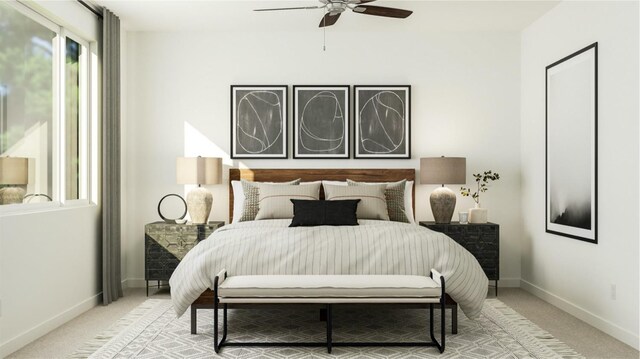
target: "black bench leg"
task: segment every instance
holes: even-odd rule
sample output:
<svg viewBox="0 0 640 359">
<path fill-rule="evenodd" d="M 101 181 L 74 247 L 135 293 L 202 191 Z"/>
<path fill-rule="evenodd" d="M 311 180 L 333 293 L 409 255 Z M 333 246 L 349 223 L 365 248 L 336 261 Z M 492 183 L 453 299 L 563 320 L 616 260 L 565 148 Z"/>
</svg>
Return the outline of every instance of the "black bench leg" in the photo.
<svg viewBox="0 0 640 359">
<path fill-rule="evenodd" d="M 227 314 L 228 304 L 226 303 L 224 304 L 223 313 L 223 336 L 221 340 L 221 344 L 222 343 L 226 340 L 227 334 Z"/>
<path fill-rule="evenodd" d="M 327 318 L 327 310 L 325 308 L 321 308 L 319 312 L 319 320 L 325 322 L 326 322 Z"/>
<path fill-rule="evenodd" d="M 190 317 L 191 323 L 191 334 L 197 334 L 197 308 L 196 310 L 195 305 L 192 304 L 191 307 L 191 319 Z"/>
<path fill-rule="evenodd" d="M 218 310 L 219 306 L 218 289 L 218 284 L 219 278 L 216 276 L 214 280 L 214 351 L 218 354 L 223 344 L 226 339 L 227 333 L 227 308 L 228 306 L 226 302 L 223 307 L 223 334 L 222 339 L 218 342 L 218 329 L 219 319 Z"/>
<path fill-rule="evenodd" d="M 327 318 L 326 316 L 327 329 L 327 347 L 328 353 L 332 353 L 332 308 L 331 304 L 327 304 L 326 309 Z"/>
<path fill-rule="evenodd" d="M 434 314 L 433 305 L 431 302 L 429 305 L 429 318 L 430 316 L 429 327 L 430 335 L 432 342 L 436 342 L 436 340 L 434 334 Z"/>
<path fill-rule="evenodd" d="M 440 348 L 439 346 L 440 353 L 443 353 L 445 349 L 445 319 L 446 301 L 443 293 L 441 297 L 441 344 Z"/>
<path fill-rule="evenodd" d="M 214 351 L 218 354 L 220 350 L 220 346 L 218 340 L 218 300 L 216 296 L 214 299 Z"/>
<path fill-rule="evenodd" d="M 458 305 L 456 304 L 451 307 L 452 313 L 452 334 L 457 334 L 458 332 Z"/>
</svg>

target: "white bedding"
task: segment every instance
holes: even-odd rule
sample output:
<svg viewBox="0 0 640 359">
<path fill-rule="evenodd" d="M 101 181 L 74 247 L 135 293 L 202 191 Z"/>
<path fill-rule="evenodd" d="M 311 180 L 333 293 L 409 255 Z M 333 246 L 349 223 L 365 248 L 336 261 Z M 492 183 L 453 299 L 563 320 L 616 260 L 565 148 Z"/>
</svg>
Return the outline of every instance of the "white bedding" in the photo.
<svg viewBox="0 0 640 359">
<path fill-rule="evenodd" d="M 445 278 L 446 292 L 457 302 L 468 317 L 474 318 L 480 313 L 487 291 L 488 280 L 478 262 L 469 252 L 445 235 L 417 225 L 389 221 L 359 220 L 360 226 L 329 226 L 288 228 L 291 219 L 241 222 L 222 227 L 187 253 L 170 279 L 171 296 L 177 316 L 181 316 L 195 299 L 205 290 L 213 287 L 213 278 L 222 269 L 226 269 L 229 275 L 308 274 L 400 274 L 428 276 L 431 269 L 437 269 Z"/>
</svg>

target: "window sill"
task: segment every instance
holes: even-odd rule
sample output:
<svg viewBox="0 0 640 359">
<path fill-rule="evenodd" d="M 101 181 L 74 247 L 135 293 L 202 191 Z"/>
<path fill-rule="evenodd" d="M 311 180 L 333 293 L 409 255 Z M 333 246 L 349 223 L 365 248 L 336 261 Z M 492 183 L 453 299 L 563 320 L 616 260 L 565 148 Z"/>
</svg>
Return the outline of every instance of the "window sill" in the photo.
<svg viewBox="0 0 640 359">
<path fill-rule="evenodd" d="M 41 203 L 27 203 L 3 205 L 0 206 L 0 217 L 5 217 L 19 215 L 48 212 L 83 207 L 93 207 L 97 205 L 87 200 L 71 200 L 64 203 L 57 201 Z"/>
</svg>

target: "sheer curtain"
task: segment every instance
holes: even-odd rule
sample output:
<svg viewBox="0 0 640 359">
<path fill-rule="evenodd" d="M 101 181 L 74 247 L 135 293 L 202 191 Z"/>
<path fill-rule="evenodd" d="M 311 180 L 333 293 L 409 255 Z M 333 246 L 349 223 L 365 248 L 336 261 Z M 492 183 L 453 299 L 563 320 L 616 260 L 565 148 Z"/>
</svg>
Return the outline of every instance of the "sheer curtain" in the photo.
<svg viewBox="0 0 640 359">
<path fill-rule="evenodd" d="M 123 296 L 121 281 L 121 232 L 120 228 L 121 218 L 120 208 L 121 204 L 120 157 L 120 22 L 118 17 L 103 7 L 102 60 L 102 191 L 101 195 L 102 207 L 102 276 L 103 304 L 107 305 Z"/>
</svg>

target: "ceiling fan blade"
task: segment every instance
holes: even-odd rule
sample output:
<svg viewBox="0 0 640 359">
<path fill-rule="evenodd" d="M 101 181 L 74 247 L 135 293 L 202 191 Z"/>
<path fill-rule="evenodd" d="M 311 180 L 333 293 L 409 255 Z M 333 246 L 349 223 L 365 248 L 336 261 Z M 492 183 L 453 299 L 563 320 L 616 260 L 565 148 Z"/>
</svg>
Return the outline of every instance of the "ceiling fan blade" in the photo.
<svg viewBox="0 0 640 359">
<path fill-rule="evenodd" d="M 280 8 L 275 8 L 257 9 L 252 10 L 254 11 L 272 11 L 291 10 L 296 10 L 313 9 L 317 9 L 325 7 L 323 6 L 315 6 L 311 7 L 300 7 Z"/>
<path fill-rule="evenodd" d="M 411 15 L 412 11 L 394 8 L 382 7 L 380 6 L 364 5 L 362 6 L 357 6 L 353 8 L 353 12 L 370 15 L 379 16 L 398 18 L 405 18 Z"/>
<path fill-rule="evenodd" d="M 357 5 L 358 4 L 363 4 L 372 2 L 377 0 L 353 0 L 349 1 L 349 3 Z"/>
<path fill-rule="evenodd" d="M 324 27 L 334 25 L 338 20 L 341 14 L 342 13 L 331 14 L 333 13 L 327 13 L 322 19 L 319 25 L 319 27 Z"/>
</svg>

